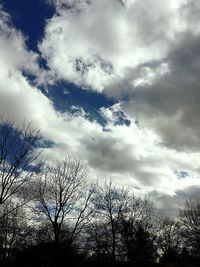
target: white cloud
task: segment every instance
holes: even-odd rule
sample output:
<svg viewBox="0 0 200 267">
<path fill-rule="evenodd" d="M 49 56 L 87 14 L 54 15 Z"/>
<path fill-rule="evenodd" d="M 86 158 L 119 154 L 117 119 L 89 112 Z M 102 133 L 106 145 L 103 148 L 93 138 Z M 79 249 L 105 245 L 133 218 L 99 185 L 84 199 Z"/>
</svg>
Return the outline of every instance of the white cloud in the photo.
<svg viewBox="0 0 200 267">
<path fill-rule="evenodd" d="M 193 0 L 179 0 L 173 1 L 159 0 L 130 1 L 104 0 L 100 1 L 96 0 L 90 1 L 82 0 L 78 1 L 60 0 L 54 2 L 57 12 L 47 24 L 44 38 L 39 47 L 43 55 L 46 59 L 55 79 L 63 79 L 93 90 L 101 91 L 109 97 L 113 97 L 121 101 L 124 97 L 129 100 L 122 102 L 121 107 L 129 117 L 134 117 L 160 136 L 164 146 L 180 150 L 199 150 L 199 142 L 200 126 L 196 123 L 200 115 L 199 102 L 199 71 L 200 62 L 199 58 L 200 24 L 198 20 L 199 4 Z"/>
<path fill-rule="evenodd" d="M 139 1 L 128 1 L 122 6 L 122 1 L 114 0 L 75 1 L 63 0 L 54 2 L 58 12 L 49 20 L 45 29 L 45 36 L 39 47 L 53 73 L 56 73 L 58 79 L 61 78 L 92 89 L 99 91 L 105 90 L 113 80 L 122 79 L 126 74 L 127 68 L 133 68 L 143 63 L 153 60 L 157 60 L 166 56 L 170 43 L 175 37 L 176 32 L 180 30 L 182 24 L 179 12 L 179 8 L 183 1 L 176 1 L 176 6 L 167 0 L 155 1 L 151 0 Z"/>
<path fill-rule="evenodd" d="M 118 1 L 93 0 L 90 5 L 83 1 L 57 1 L 57 13 L 47 23 L 44 39 L 39 47 L 53 74 L 52 79 L 64 79 L 98 91 L 103 91 L 108 95 L 120 98 L 124 94 L 128 95 L 127 101 L 119 100 L 118 104 L 108 108 L 101 108 L 100 112 L 108 122 L 104 128 L 95 121 L 91 122 L 82 108 L 73 107 L 78 111 L 73 115 L 69 112 L 63 113 L 56 111 L 51 101 L 35 86 L 31 85 L 28 79 L 23 75 L 24 71 L 37 76 L 40 82 L 46 82 L 47 73 L 38 67 L 38 55 L 28 50 L 25 44 L 24 36 L 9 23 L 9 16 L 1 10 L 0 29 L 0 113 L 6 117 L 10 117 L 19 123 L 25 119 L 33 122 L 34 126 L 40 128 L 43 137 L 55 143 L 53 147 L 44 149 L 44 155 L 51 160 L 62 158 L 68 153 L 76 154 L 87 163 L 93 173 L 100 177 L 110 177 L 119 183 L 128 184 L 139 187 L 150 194 L 159 194 L 164 198 L 166 194 L 173 196 L 179 195 L 200 184 L 198 177 L 199 169 L 199 147 L 195 152 L 192 148 L 197 144 L 199 133 L 199 128 L 196 124 L 199 115 L 198 78 L 198 71 L 194 72 L 199 65 L 198 52 L 199 37 L 196 31 L 186 35 L 187 26 L 182 21 L 180 6 L 186 1 L 169 1 L 138 0 L 132 1 L 124 1 L 125 7 Z M 131 122 L 130 126 L 116 124 L 119 112 L 123 111 Z M 176 173 L 186 170 L 190 175 L 180 180 Z M 74 6 L 71 9 L 63 7 L 62 3 Z M 187 59 L 187 45 L 192 49 Z M 187 36 L 191 37 L 188 42 Z"/>
</svg>

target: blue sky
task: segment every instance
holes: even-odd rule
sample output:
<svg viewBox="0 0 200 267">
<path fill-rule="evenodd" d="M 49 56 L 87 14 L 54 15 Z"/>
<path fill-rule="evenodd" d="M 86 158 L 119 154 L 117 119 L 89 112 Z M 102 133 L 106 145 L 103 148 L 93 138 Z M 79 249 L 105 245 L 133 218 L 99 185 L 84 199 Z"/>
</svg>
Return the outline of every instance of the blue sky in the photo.
<svg viewBox="0 0 200 267">
<path fill-rule="evenodd" d="M 87 1 L 83 0 L 34 0 L 24 1 L 2 0 L 0 7 L 0 96 L 0 113 L 2 117 L 12 119 L 19 127 L 24 120 L 31 121 L 34 127 L 40 130 L 45 141 L 54 145 L 44 148 L 43 156 L 49 161 L 62 158 L 67 154 L 71 153 L 81 158 L 88 167 L 92 176 L 112 179 L 115 183 L 132 186 L 140 194 L 148 194 L 158 200 L 162 207 L 171 200 L 177 207 L 183 200 L 183 196 L 193 197 L 194 188 L 199 188 L 199 162 L 200 150 L 199 141 L 200 127 L 198 121 L 200 114 L 199 101 L 200 53 L 199 49 L 200 39 L 200 4 L 193 0 L 177 0 L 173 1 L 161 0 L 100 0 Z"/>
<path fill-rule="evenodd" d="M 23 0 L 19 3 L 11 0 L 7 0 L 3 2 L 4 10 L 10 14 L 12 18 L 12 21 L 16 28 L 22 32 L 26 38 L 25 42 L 28 48 L 33 51 L 38 52 L 38 43 L 42 40 L 44 32 L 46 21 L 51 18 L 54 14 L 55 10 L 54 6 L 47 3 L 47 1 L 37 0 L 38 1 L 33 0 L 27 1 Z M 42 86 L 40 86 L 41 91 L 49 98 L 54 102 L 54 107 L 62 112 L 72 110 L 71 107 L 75 106 L 78 107 L 82 107 L 88 114 L 91 120 L 96 120 L 104 126 L 106 125 L 106 120 L 101 115 L 98 111 L 100 107 L 108 107 L 113 105 L 117 101 L 112 98 L 108 98 L 103 94 L 97 93 L 93 91 L 82 90 L 82 88 L 75 85 L 66 81 L 59 81 L 51 86 L 48 86 L 48 90 Z M 123 123 L 128 124 L 131 122 L 127 119 L 123 113 L 119 118 L 118 123 Z M 43 58 L 39 58 L 39 62 L 41 66 L 47 69 L 46 62 Z M 34 80 L 29 74 L 28 76 L 27 76 L 29 80 Z"/>
<path fill-rule="evenodd" d="M 27 35 L 27 39 L 26 43 L 30 50 L 31 49 L 37 51 L 37 47 L 38 41 L 42 39 L 44 31 L 46 20 L 52 17 L 54 13 L 54 9 L 52 5 L 49 5 L 44 2 L 46 1 L 38 0 L 35 1 L 33 0 L 28 1 L 24 0 L 17 1 L 7 0 L 3 0 L 2 3 L 5 11 L 6 11 L 12 16 L 12 20 L 16 28 L 17 28 L 23 32 L 26 37 Z"/>
</svg>

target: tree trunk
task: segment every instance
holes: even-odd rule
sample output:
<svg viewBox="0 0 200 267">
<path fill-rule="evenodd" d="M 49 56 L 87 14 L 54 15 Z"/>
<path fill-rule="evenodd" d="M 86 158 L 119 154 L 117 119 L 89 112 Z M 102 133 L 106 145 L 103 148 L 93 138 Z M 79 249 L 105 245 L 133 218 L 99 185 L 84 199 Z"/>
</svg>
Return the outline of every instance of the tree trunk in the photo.
<svg viewBox="0 0 200 267">
<path fill-rule="evenodd" d="M 59 227 L 57 223 L 55 223 L 54 228 L 54 255 L 53 266 L 55 266 L 55 267 L 59 265 L 59 254 L 60 238 L 60 234 Z"/>
</svg>

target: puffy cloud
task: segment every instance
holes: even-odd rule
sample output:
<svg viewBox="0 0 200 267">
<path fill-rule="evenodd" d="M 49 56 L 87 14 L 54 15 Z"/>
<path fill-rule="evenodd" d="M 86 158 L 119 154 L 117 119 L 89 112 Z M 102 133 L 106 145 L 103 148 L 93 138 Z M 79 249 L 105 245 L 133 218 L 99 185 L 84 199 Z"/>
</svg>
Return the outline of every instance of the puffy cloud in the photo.
<svg viewBox="0 0 200 267">
<path fill-rule="evenodd" d="M 27 50 L 24 36 L 12 26 L 8 15 L 1 10 L 0 23 L 0 112 L 3 116 L 12 118 L 19 123 L 25 119 L 32 122 L 34 126 L 40 128 L 44 139 L 51 140 L 54 146 L 44 149 L 44 155 L 50 160 L 62 158 L 68 153 L 76 154 L 87 163 L 92 173 L 99 177 L 110 177 L 118 183 L 131 184 L 152 195 L 166 206 L 169 199 L 179 204 L 183 198 L 194 194 L 189 189 L 199 187 L 200 183 L 198 178 L 199 168 L 199 150 L 198 143 L 199 127 L 197 123 L 199 115 L 199 95 L 198 90 L 199 78 L 199 34 L 192 21 L 196 22 L 196 17 L 189 23 L 187 19 L 193 8 L 194 1 L 158 1 L 148 0 L 142 1 L 136 0 L 119 1 L 115 0 L 89 1 L 58 0 L 54 2 L 58 12 L 47 22 L 44 39 L 39 46 L 40 51 L 47 61 L 53 79 L 58 80 L 63 79 L 94 90 L 103 91 L 106 95 L 117 98 L 120 102 L 109 108 L 102 107 L 99 111 L 108 123 L 104 127 L 96 121 L 90 121 L 82 107 L 72 106 L 73 112 L 62 113 L 55 109 L 53 103 L 37 88 L 37 84 L 32 84 L 25 73 L 37 76 L 38 82 L 46 84 L 49 73 L 39 68 L 38 63 L 39 54 Z M 130 123 L 123 123 L 127 119 Z M 184 172 L 188 174 L 182 178 Z"/>
<path fill-rule="evenodd" d="M 199 167 L 199 140 L 200 128 L 198 124 L 199 112 L 199 34 L 200 26 L 198 18 L 199 4 L 194 0 L 158 1 L 147 0 L 143 1 L 135 0 L 119 1 L 115 0 L 107 1 L 87 1 L 59 0 L 53 2 L 58 11 L 47 24 L 44 38 L 39 47 L 53 73 L 57 74 L 57 79 L 63 79 L 93 90 L 101 91 L 108 96 L 118 99 L 117 108 L 127 116 L 132 122 L 130 126 L 122 125 L 116 125 L 116 105 L 108 109 L 102 108 L 101 113 L 108 121 L 108 125 L 103 132 L 99 132 L 95 137 L 83 140 L 83 150 L 91 167 L 104 175 L 110 175 L 122 179 L 123 174 L 127 174 L 125 179 L 151 191 L 155 187 L 158 192 L 166 192 L 171 195 L 175 194 L 176 190 L 187 190 L 188 186 L 199 185 L 198 177 Z M 178 173 L 187 170 L 190 175 L 180 181 Z M 180 185 L 189 180 L 192 184 L 185 184 L 185 188 L 180 189 Z"/>
<path fill-rule="evenodd" d="M 197 123 L 199 116 L 199 92 L 198 88 L 199 80 L 199 35 L 200 25 L 198 20 L 199 4 L 193 0 L 159 1 L 147 0 L 143 1 L 135 0 L 120 1 L 114 0 L 108 1 L 104 0 L 100 1 L 96 0 L 91 1 L 81 0 L 77 1 L 69 0 L 52 1 L 56 8 L 57 12 L 47 23 L 44 38 L 39 47 L 42 54 L 46 59 L 55 79 L 63 79 L 93 90 L 102 91 L 109 97 L 117 98 L 120 102 L 125 97 L 129 101 L 123 101 L 121 107 L 131 117 L 137 117 L 148 127 L 160 135 L 164 146 L 168 146 L 180 150 L 199 150 L 199 144 L 198 140 L 200 129 Z"/>
<path fill-rule="evenodd" d="M 63 0 L 59 1 L 53 1 L 57 9 L 57 13 L 48 22 L 45 31 L 45 36 L 39 47 L 53 73 L 59 78 L 68 80 L 79 85 L 100 91 L 105 90 L 115 80 L 125 78 L 128 68 L 133 68 L 145 62 L 161 59 L 166 56 L 170 43 L 175 37 L 176 32 L 183 27 L 179 14 L 179 8 L 183 1 L 176 1 L 176 6 L 167 0 L 157 1 L 149 0 L 141 1 L 137 0 L 133 1 L 103 0 L 84 1 Z"/>
<path fill-rule="evenodd" d="M 154 191 L 149 194 L 150 197 L 153 197 L 154 201 L 156 202 L 158 207 L 168 215 L 171 216 L 175 216 L 179 215 L 180 209 L 182 209 L 184 205 L 186 200 L 192 199 L 195 200 L 200 201 L 199 195 L 200 191 L 200 187 L 198 182 L 197 184 L 193 185 L 188 185 L 188 187 L 177 190 L 176 190 L 175 194 L 171 195 L 171 196 L 168 194 L 159 194 L 158 192 Z"/>
<path fill-rule="evenodd" d="M 7 70 L 11 65 L 13 69 L 14 70 L 18 70 L 17 69 L 26 71 L 32 74 L 38 74 L 38 64 L 37 66 L 38 55 L 35 53 L 28 51 L 25 46 L 25 39 L 21 32 L 16 30 L 12 25 L 11 19 L 9 15 L 5 12 L 3 10 L 1 6 L 0 7 L 0 43 L 1 69 L 1 73 L 5 74 Z"/>
<path fill-rule="evenodd" d="M 1 68 L 0 77 L 0 112 L 3 117 L 7 118 L 11 118 L 20 124 L 24 120 L 29 121 L 33 121 L 33 124 L 40 128 L 40 127 L 45 128 L 45 125 L 48 124 L 48 116 L 44 114 L 49 114 L 49 119 L 54 111 L 50 102 L 36 87 L 32 86 L 30 82 L 23 73 L 30 75 L 39 76 L 42 71 L 38 65 L 38 54 L 27 50 L 25 43 L 25 38 L 20 31 L 16 30 L 12 24 L 9 15 L 0 8 L 0 70 Z"/>
<path fill-rule="evenodd" d="M 156 131 L 160 135 L 163 140 L 163 145 L 174 148 L 178 150 L 187 151 L 194 150 L 199 151 L 199 140 L 200 128 L 197 122 L 200 115 L 199 102 L 199 68 L 200 64 L 199 49 L 200 36 L 190 32 L 184 32 L 178 36 L 178 37 L 166 60 L 168 68 L 166 72 L 155 76 L 155 77 L 150 83 L 146 82 L 145 74 L 143 77 L 143 82 L 135 86 L 134 91 L 129 91 L 129 101 L 123 103 L 123 109 L 130 115 L 134 115 L 139 117 L 142 123 Z M 155 64 L 147 67 L 150 68 L 150 72 L 155 72 L 158 64 Z M 144 72 L 143 67 L 140 70 L 140 75 L 142 76 Z"/>
</svg>

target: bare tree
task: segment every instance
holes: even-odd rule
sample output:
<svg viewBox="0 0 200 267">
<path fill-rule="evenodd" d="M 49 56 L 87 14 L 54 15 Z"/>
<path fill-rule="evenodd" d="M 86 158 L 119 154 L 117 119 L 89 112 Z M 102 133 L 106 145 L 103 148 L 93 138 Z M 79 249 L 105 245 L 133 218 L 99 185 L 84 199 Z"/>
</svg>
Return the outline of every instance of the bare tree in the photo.
<svg viewBox="0 0 200 267">
<path fill-rule="evenodd" d="M 95 206 L 100 217 L 100 220 L 106 221 L 110 228 L 111 246 L 111 258 L 113 262 L 116 260 L 117 237 L 118 228 L 120 219 L 120 216 L 123 210 L 126 205 L 128 190 L 123 188 L 118 188 L 114 186 L 113 186 L 111 182 L 107 183 L 105 183 L 104 186 L 100 186 L 97 191 L 95 199 Z"/>
<path fill-rule="evenodd" d="M 0 123 L 0 205 L 11 199 L 16 196 L 16 195 L 31 178 L 35 172 L 39 167 L 38 159 L 39 153 L 35 153 L 35 149 L 36 145 L 40 138 L 39 131 L 35 131 L 32 129 L 30 124 L 24 125 L 22 129 L 16 127 L 13 121 L 3 121 L 3 118 Z"/>
<path fill-rule="evenodd" d="M 10 259 L 13 253 L 13 250 L 19 248 L 23 248 L 28 244 L 31 237 L 30 236 L 30 228 L 28 224 L 28 219 L 26 215 L 25 210 L 17 205 L 11 202 L 10 201 L 9 205 L 5 205 L 1 207 L 0 220 L 0 259 L 1 261 L 5 261 Z"/>
<path fill-rule="evenodd" d="M 180 219 L 182 226 L 182 235 L 185 240 L 185 245 L 188 250 L 194 255 L 196 256 L 200 256 L 200 202 L 196 202 L 192 200 L 190 200 L 185 202 L 185 206 L 184 207 L 180 212 Z"/>
<path fill-rule="evenodd" d="M 143 259 L 142 251 L 146 253 L 148 255 L 149 253 L 149 259 L 155 255 L 154 245 L 156 237 L 155 231 L 158 229 L 158 221 L 159 217 L 157 212 L 152 202 L 145 199 L 137 198 L 133 195 L 129 196 L 128 200 L 124 209 L 120 217 L 120 239 L 122 247 L 123 257 L 127 259 L 127 261 L 131 262 L 132 264 L 139 260 L 139 250 L 142 261 Z M 141 247 L 138 246 L 140 245 L 144 247 L 141 251 Z M 147 244 L 145 245 L 141 243 Z"/>
<path fill-rule="evenodd" d="M 158 234 L 158 245 L 160 250 L 165 254 L 173 253 L 177 253 L 179 252 L 181 247 L 182 247 L 181 230 L 181 225 L 179 221 L 168 217 L 166 217 L 162 219 L 160 230 Z"/>
<path fill-rule="evenodd" d="M 54 233 L 54 239 L 56 250 L 58 250 L 62 231 L 66 223 L 69 230 L 68 243 L 70 245 L 81 231 L 87 222 L 88 223 L 91 219 L 91 215 L 93 210 L 91 207 L 91 201 L 94 188 L 88 188 L 87 181 L 87 171 L 80 161 L 74 158 L 69 156 L 65 160 L 57 162 L 49 167 L 47 167 L 43 176 L 41 176 L 37 185 L 36 197 L 37 203 L 36 209 L 51 223 Z"/>
<path fill-rule="evenodd" d="M 112 246 L 112 240 L 111 235 L 110 226 L 107 221 L 105 221 L 93 220 L 88 226 L 86 230 L 86 234 L 85 251 L 88 255 L 88 256 L 93 258 L 94 259 L 99 263 L 106 264 L 106 262 L 109 262 L 111 257 L 110 253 Z"/>
<path fill-rule="evenodd" d="M 122 220 L 131 222 L 131 225 L 132 231 L 137 228 L 138 225 L 141 225 L 145 231 L 149 231 L 153 228 L 158 224 L 160 218 L 159 214 L 154 205 L 153 202 L 149 201 L 148 199 L 144 199 L 130 195 L 127 202 L 126 201 L 126 206 L 123 213 L 121 214 L 121 218 Z"/>
</svg>

